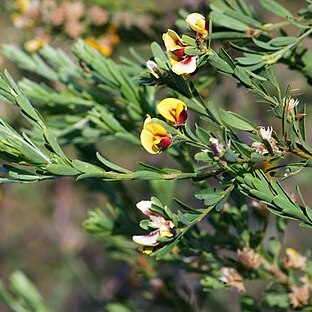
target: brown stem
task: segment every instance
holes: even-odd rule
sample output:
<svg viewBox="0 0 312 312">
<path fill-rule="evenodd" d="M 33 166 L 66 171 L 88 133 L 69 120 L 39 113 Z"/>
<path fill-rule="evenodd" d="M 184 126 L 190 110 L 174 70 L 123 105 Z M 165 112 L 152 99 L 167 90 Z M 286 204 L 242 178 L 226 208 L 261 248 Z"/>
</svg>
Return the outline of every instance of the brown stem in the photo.
<svg viewBox="0 0 312 312">
<path fill-rule="evenodd" d="M 291 152 L 298 156 L 305 159 L 310 160 L 312 159 L 312 155 L 309 154 L 299 149 L 295 149 L 297 150 L 294 150 Z"/>
<path fill-rule="evenodd" d="M 272 274 L 277 278 L 283 283 L 288 284 L 288 277 L 279 267 L 268 262 L 266 259 L 262 258 L 261 257 L 261 262 L 263 266 L 265 269 L 266 270 Z"/>
</svg>

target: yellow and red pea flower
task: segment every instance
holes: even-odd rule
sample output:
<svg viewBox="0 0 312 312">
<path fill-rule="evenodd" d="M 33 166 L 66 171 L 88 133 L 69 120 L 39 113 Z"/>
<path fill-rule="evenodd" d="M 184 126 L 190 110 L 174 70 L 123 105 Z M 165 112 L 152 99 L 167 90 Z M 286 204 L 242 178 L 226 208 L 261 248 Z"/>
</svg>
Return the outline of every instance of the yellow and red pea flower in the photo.
<svg viewBox="0 0 312 312">
<path fill-rule="evenodd" d="M 169 125 L 174 126 L 179 126 L 185 124 L 187 117 L 187 108 L 186 104 L 182 101 L 178 99 L 174 98 L 165 98 L 157 105 L 157 109 L 159 114 L 163 116 L 166 120 Z"/>
<path fill-rule="evenodd" d="M 172 71 L 178 75 L 185 75 L 193 73 L 197 67 L 197 62 L 198 56 L 190 56 L 185 54 L 185 50 L 186 44 L 178 34 L 170 28 L 167 32 L 163 34 L 163 39 L 167 52 L 169 56 L 172 67 Z"/>
<path fill-rule="evenodd" d="M 284 265 L 288 268 L 294 269 L 298 269 L 305 270 L 307 265 L 307 257 L 306 257 L 302 255 L 296 250 L 292 248 L 286 248 L 285 253 L 284 261 Z"/>
<path fill-rule="evenodd" d="M 197 33 L 197 35 L 201 36 L 202 38 L 206 38 L 208 35 L 208 28 L 209 26 L 207 21 L 203 15 L 198 13 L 192 13 L 187 16 L 186 21 L 191 29 Z"/>
<path fill-rule="evenodd" d="M 141 132 L 140 138 L 142 146 L 150 153 L 153 154 L 157 154 L 161 152 L 170 146 L 172 142 L 172 137 L 171 135 L 163 126 L 156 122 L 152 120 L 150 116 L 148 116 L 145 121 L 144 124 L 143 128 Z"/>
</svg>

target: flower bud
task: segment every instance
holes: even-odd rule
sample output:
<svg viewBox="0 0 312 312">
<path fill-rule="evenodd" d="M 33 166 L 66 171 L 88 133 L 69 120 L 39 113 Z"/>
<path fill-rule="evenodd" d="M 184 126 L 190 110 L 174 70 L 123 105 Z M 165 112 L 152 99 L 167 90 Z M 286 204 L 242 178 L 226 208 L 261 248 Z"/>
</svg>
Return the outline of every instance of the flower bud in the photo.
<svg viewBox="0 0 312 312">
<path fill-rule="evenodd" d="M 204 16 L 198 13 L 192 13 L 187 16 L 186 21 L 189 25 L 189 27 L 202 37 L 205 38 L 208 36 L 208 25 Z"/>
</svg>

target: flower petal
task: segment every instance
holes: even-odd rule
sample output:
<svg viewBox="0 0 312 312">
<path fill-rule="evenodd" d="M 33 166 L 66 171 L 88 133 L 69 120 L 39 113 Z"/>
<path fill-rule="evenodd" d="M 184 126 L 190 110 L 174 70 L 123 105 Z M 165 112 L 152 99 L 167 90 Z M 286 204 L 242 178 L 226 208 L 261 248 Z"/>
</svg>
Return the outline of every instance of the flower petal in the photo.
<svg viewBox="0 0 312 312">
<path fill-rule="evenodd" d="M 168 29 L 167 33 L 164 33 L 162 37 L 167 51 L 173 51 L 178 50 L 182 48 L 186 45 L 180 36 L 174 31 L 170 29 Z"/>
<path fill-rule="evenodd" d="M 172 71 L 178 75 L 189 74 L 193 73 L 196 69 L 197 65 L 197 57 L 195 56 L 188 56 L 188 57 L 172 66 Z"/>
<path fill-rule="evenodd" d="M 143 129 L 140 136 L 142 146 L 151 154 L 155 154 L 159 153 L 170 145 L 172 141 L 171 136 L 163 126 L 156 122 L 152 121 L 150 117 L 148 116 L 145 121 L 144 124 Z"/>
<path fill-rule="evenodd" d="M 156 223 L 165 223 L 166 221 L 163 217 L 154 212 L 155 211 L 150 210 L 152 203 L 152 201 L 142 200 L 136 204 L 136 207 L 144 214 L 150 218 L 150 220 Z"/>
<path fill-rule="evenodd" d="M 157 109 L 160 115 L 162 115 L 166 120 L 171 122 L 175 124 L 180 124 L 185 122 L 186 118 L 182 118 L 187 116 L 185 116 L 184 112 L 186 112 L 187 108 L 186 104 L 180 100 L 175 98 L 165 98 L 167 99 L 163 99 L 157 106 Z"/>
<path fill-rule="evenodd" d="M 160 233 L 159 229 L 156 230 L 151 232 L 147 235 L 136 235 L 132 237 L 133 241 L 138 244 L 144 246 L 155 246 L 159 244 L 159 243 L 157 240 L 160 235 Z"/>
<path fill-rule="evenodd" d="M 142 145 L 146 150 L 147 151 L 152 154 L 156 154 L 160 152 L 158 148 L 154 145 L 154 134 L 149 131 L 148 131 L 145 129 L 143 129 L 140 136 L 141 143 Z"/>
</svg>

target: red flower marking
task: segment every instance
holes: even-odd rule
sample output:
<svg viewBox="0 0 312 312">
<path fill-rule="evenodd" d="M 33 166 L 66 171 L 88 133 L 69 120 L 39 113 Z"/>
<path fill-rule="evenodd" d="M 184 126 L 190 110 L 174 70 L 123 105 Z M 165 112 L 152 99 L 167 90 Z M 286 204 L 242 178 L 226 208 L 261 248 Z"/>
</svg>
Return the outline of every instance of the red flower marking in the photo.
<svg viewBox="0 0 312 312">
<path fill-rule="evenodd" d="M 172 143 L 172 139 L 169 137 L 163 137 L 159 143 L 157 145 L 158 148 L 162 149 L 162 150 L 167 148 Z"/>
</svg>

